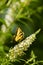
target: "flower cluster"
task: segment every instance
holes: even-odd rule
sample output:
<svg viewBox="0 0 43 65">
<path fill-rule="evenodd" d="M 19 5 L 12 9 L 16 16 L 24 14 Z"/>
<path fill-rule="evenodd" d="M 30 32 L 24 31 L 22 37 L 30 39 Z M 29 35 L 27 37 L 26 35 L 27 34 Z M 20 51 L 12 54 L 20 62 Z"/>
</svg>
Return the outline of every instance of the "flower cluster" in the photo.
<svg viewBox="0 0 43 65">
<path fill-rule="evenodd" d="M 6 26 L 5 25 L 2 25 L 2 31 L 5 32 L 7 31 L 7 27 L 10 27 L 13 22 L 15 21 L 16 18 L 19 18 L 19 16 L 21 16 L 21 13 L 24 7 L 32 1 L 31 0 L 28 1 L 28 0 L 23 0 L 22 1 L 21 0 L 16 2 L 12 2 L 12 4 L 10 4 L 9 8 L 7 8 L 7 10 L 5 10 L 5 16 L 4 16 L 5 24 L 6 24 Z M 30 2 L 28 3 L 28 2 Z M 7 5 L 9 4 L 9 3 Z M 22 16 L 24 16 L 22 15 Z M 8 26 L 6 27 L 6 26 Z M 23 2 L 22 2 L 23 1 Z"/>
<path fill-rule="evenodd" d="M 28 46 L 29 48 L 32 43 L 32 41 L 33 43 L 36 38 L 36 34 L 38 34 L 40 30 L 40 28 L 38 31 L 28 37 L 17 45 L 15 46 L 13 47 L 15 48 L 10 49 L 9 52 L 9 57 L 11 61 L 15 61 L 15 60 L 18 56 L 22 56 L 24 54 L 24 50 L 25 52 L 28 48 Z"/>
</svg>

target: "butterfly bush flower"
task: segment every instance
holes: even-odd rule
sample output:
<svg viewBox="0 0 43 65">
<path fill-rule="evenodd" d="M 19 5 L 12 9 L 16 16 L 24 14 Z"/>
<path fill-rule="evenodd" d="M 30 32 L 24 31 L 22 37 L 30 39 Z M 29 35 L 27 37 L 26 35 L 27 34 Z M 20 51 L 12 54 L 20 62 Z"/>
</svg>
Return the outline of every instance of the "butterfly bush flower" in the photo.
<svg viewBox="0 0 43 65">
<path fill-rule="evenodd" d="M 9 52 L 9 58 L 11 61 L 15 61 L 15 60 L 18 56 L 22 56 L 24 53 L 24 51 L 28 51 L 27 50 L 30 46 L 32 43 L 33 42 L 35 41 L 36 37 L 36 36 L 40 31 L 40 29 L 34 33 L 21 42 L 19 44 L 14 46 L 14 48 L 10 49 Z"/>
<path fill-rule="evenodd" d="M 18 16 L 17 10 L 19 13 L 19 10 L 23 7 L 20 5 L 23 4 L 18 1 L 17 2 L 12 2 L 9 8 L 7 9 L 6 14 L 4 20 L 5 18 L 5 22 L 8 27 L 10 26 L 10 25 L 15 19 L 14 18 L 16 17 L 14 17 L 16 14 L 16 12 Z M 24 0 L 22 1 L 28 3 L 28 0 Z M 32 0 L 29 0 L 29 4 L 31 1 Z M 25 4 L 24 2 L 25 6 L 27 5 Z"/>
<path fill-rule="evenodd" d="M 19 13 L 19 11 L 21 11 L 22 8 L 22 5 L 21 4 L 25 4 L 23 5 L 25 7 L 27 2 L 28 4 L 31 2 L 31 0 L 29 0 L 29 3 L 28 3 L 28 0 L 20 0 L 20 1 L 13 2 L 10 4 L 10 7 L 7 9 L 5 13 L 6 13 L 4 19 L 7 26 L 6 28 L 9 27 L 15 21 L 15 19 L 19 17 L 19 14 L 18 13 Z M 12 1 L 10 0 L 7 5 Z M 21 1 L 25 2 L 23 3 Z M 24 5 L 25 5 L 25 6 Z M 20 14 L 21 14 L 21 13 Z"/>
<path fill-rule="evenodd" d="M 10 27 L 11 24 L 14 22 L 15 19 L 14 19 L 14 16 L 16 12 L 15 11 L 17 11 L 17 6 L 19 10 L 20 4 L 19 1 L 18 2 L 12 2 L 12 3 L 9 8 L 7 8 L 7 10 L 5 10 L 6 15 L 5 13 L 4 20 L 5 20 L 6 26 L 2 25 L 2 27 L 4 27 L 4 29 L 2 28 L 2 31 L 4 31 L 4 32 L 7 31 L 7 27 Z M 6 27 L 6 26 L 8 26 Z M 5 30 L 6 29 L 6 30 Z"/>
<path fill-rule="evenodd" d="M 4 24 L 1 26 L 1 30 L 4 32 L 6 32 L 6 26 Z"/>
<path fill-rule="evenodd" d="M 12 22 L 14 21 L 14 17 L 15 13 L 13 12 L 15 12 L 17 7 L 20 7 L 20 3 L 18 2 L 13 2 L 7 10 L 6 12 L 5 19 L 6 25 L 9 27 Z"/>
<path fill-rule="evenodd" d="M 13 14 L 13 12 L 11 8 L 8 8 L 7 13 L 5 16 L 5 21 L 7 26 L 9 27 L 11 23 L 11 21 L 12 23 L 14 19 L 13 16 L 12 12 Z"/>
<path fill-rule="evenodd" d="M 29 5 L 32 0 L 20 0 L 22 4 L 23 3 L 26 7 L 26 5 Z"/>
</svg>

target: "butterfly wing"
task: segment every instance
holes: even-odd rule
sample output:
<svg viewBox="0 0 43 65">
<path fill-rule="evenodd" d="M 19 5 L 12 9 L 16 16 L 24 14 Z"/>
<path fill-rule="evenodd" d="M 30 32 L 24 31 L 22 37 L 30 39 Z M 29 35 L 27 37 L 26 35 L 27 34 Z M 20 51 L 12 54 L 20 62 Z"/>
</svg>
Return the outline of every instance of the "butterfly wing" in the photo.
<svg viewBox="0 0 43 65">
<path fill-rule="evenodd" d="M 16 42 L 21 41 L 24 37 L 24 32 L 22 32 L 21 28 L 18 28 L 17 31 L 15 38 L 15 40 Z"/>
</svg>

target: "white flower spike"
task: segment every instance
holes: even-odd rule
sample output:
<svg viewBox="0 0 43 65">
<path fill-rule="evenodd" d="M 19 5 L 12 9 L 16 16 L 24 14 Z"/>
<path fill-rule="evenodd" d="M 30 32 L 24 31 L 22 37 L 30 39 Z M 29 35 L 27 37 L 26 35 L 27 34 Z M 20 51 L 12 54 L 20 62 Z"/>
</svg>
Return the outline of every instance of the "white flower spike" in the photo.
<svg viewBox="0 0 43 65">
<path fill-rule="evenodd" d="M 36 36 L 40 31 L 42 29 L 40 29 L 34 33 L 21 42 L 17 45 L 15 46 L 13 47 L 15 48 L 10 49 L 9 52 L 9 57 L 10 61 L 13 61 L 11 62 L 15 61 L 15 60 L 18 56 L 22 56 L 24 54 L 24 50 L 25 51 L 29 48 L 33 41 L 34 42 L 36 38 Z"/>
</svg>

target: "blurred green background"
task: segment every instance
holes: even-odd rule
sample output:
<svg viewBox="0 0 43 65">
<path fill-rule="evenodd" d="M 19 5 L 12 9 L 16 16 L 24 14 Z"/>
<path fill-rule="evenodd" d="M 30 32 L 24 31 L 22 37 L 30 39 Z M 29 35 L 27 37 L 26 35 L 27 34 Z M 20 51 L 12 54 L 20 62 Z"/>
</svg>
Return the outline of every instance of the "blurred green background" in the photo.
<svg viewBox="0 0 43 65">
<path fill-rule="evenodd" d="M 43 60 L 43 0 L 23 0 L 23 3 L 22 0 L 0 0 L 0 65 L 2 62 L 2 58 L 4 58 L 5 53 L 8 53 L 9 49 L 10 48 L 14 46 L 16 44 L 12 43 L 11 44 L 12 37 L 16 32 L 16 30 L 19 26 L 21 28 L 24 33 L 24 38 L 25 38 L 33 33 L 40 28 L 41 30 L 39 34 L 38 33 L 37 38 L 30 47 L 26 53 L 26 58 L 30 58 L 30 54 L 33 49 L 35 55 L 37 56 L 37 60 Z M 11 16 L 15 19 L 11 21 L 13 21 L 13 24 L 12 22 L 8 28 L 6 22 L 5 17 L 8 13 L 7 12 L 8 8 L 11 8 L 13 12 L 12 13 L 13 16 Z M 2 26 L 3 25 L 5 25 L 7 30 L 7 33 L 6 31 L 4 32 L 3 33 Z M 13 3 L 16 5 L 16 7 L 15 5 L 16 10 L 14 10 L 12 4 L 13 6 Z M 37 65 L 43 65 L 43 63 L 39 64 Z M 18 64 L 16 63 L 18 65 L 20 64 L 18 62 Z M 17 1 L 17 4 L 15 4 L 16 3 Z M 22 63 L 24 64 L 23 61 Z M 13 62 L 12 65 L 14 64 Z M 19 1 L 19 5 L 18 3 Z"/>
</svg>

